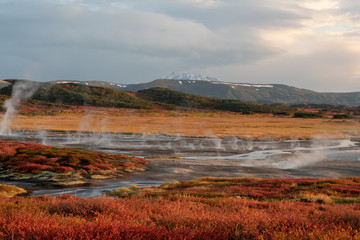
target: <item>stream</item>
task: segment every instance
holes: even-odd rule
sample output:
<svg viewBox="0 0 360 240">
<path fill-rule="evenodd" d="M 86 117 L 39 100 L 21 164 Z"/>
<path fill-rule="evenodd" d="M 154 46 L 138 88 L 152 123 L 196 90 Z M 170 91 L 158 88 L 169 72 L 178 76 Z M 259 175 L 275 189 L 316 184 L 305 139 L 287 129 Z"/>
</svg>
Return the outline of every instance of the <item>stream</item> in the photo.
<svg viewBox="0 0 360 240">
<path fill-rule="evenodd" d="M 42 130 L 38 132 L 24 131 L 13 132 L 9 135 L 0 136 L 0 139 L 29 142 L 35 142 L 50 146 L 72 148 L 95 151 L 105 153 L 116 153 L 133 156 L 149 158 L 153 163 L 146 172 L 135 173 L 123 179 L 100 180 L 94 181 L 94 186 L 89 186 L 69 188 L 36 189 L 32 192 L 32 196 L 47 195 L 54 196 L 64 194 L 72 194 L 84 197 L 102 196 L 105 192 L 114 190 L 121 187 L 128 187 L 132 185 L 145 186 L 158 186 L 164 182 L 186 180 L 207 176 L 220 177 L 258 177 L 279 178 L 326 177 L 332 178 L 356 176 L 360 176 L 360 149 L 358 140 L 344 139 L 292 140 L 278 141 L 253 141 L 234 138 L 198 137 L 189 137 L 158 135 L 109 133 L 98 134 L 83 132 L 79 133 L 67 132 L 49 132 Z"/>
</svg>

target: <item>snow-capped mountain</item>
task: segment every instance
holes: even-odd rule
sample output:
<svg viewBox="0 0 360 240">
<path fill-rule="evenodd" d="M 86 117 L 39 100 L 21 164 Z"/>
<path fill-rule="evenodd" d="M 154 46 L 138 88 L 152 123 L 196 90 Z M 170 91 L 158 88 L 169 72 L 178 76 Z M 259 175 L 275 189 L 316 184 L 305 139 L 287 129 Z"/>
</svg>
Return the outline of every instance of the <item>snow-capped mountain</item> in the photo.
<svg viewBox="0 0 360 240">
<path fill-rule="evenodd" d="M 200 75 L 202 74 L 194 73 L 179 73 L 173 72 L 169 75 L 161 78 L 163 79 L 167 79 L 184 80 L 194 80 L 211 81 L 222 81 L 214 77 L 205 76 L 207 77 Z"/>
</svg>

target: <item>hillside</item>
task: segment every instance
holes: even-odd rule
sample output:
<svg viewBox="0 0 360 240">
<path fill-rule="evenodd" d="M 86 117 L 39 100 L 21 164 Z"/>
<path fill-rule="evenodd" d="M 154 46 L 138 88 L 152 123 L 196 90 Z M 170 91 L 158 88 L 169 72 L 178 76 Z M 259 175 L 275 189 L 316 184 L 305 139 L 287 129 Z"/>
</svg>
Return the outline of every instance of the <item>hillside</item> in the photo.
<svg viewBox="0 0 360 240">
<path fill-rule="evenodd" d="M 166 107 L 171 108 L 175 106 L 182 107 L 189 109 L 201 109 L 218 110 L 222 110 L 234 112 L 240 112 L 245 114 L 252 113 L 268 113 L 289 112 L 294 110 L 288 107 L 282 107 L 272 106 L 264 104 L 259 104 L 247 103 L 237 100 L 229 100 L 203 97 L 195 95 L 189 94 L 183 92 L 171 90 L 167 88 L 149 88 L 151 89 L 139 90 L 137 96 L 145 100 L 151 101 L 155 104 L 161 105 Z"/>
<path fill-rule="evenodd" d="M 32 97 L 33 100 L 37 100 L 61 104 L 70 104 L 90 106 L 113 107 L 124 108 L 147 109 L 152 107 L 150 103 L 132 96 L 122 91 L 109 88 L 90 86 L 82 84 L 72 83 L 55 84 L 47 83 L 42 83 L 38 90 L 34 94 Z M 0 94 L 10 96 L 12 91 L 12 85 L 0 89 Z"/>
<path fill-rule="evenodd" d="M 279 107 L 262 104 L 247 103 L 237 100 L 225 100 L 203 97 L 164 88 L 153 88 L 142 90 L 134 94 L 114 89 L 104 87 L 92 86 L 86 84 L 72 83 L 42 83 L 38 90 L 32 95 L 32 100 L 37 100 L 40 105 L 50 102 L 60 104 L 65 104 L 106 107 L 142 109 L 162 108 L 167 109 L 192 110 L 195 109 L 220 110 L 235 112 L 240 112 L 245 114 L 252 113 L 266 113 L 289 112 L 294 110 L 288 107 Z M 0 89 L 0 94 L 10 96 L 11 94 L 13 85 Z"/>
</svg>

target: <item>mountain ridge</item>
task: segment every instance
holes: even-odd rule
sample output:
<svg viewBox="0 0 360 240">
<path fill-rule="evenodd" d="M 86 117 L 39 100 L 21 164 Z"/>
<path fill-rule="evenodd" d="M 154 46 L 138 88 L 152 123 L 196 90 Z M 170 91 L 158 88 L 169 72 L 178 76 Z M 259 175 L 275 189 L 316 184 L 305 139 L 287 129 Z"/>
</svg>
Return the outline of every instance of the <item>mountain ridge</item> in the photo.
<svg viewBox="0 0 360 240">
<path fill-rule="evenodd" d="M 64 80 L 51 81 L 50 83 L 73 83 L 110 88 L 123 91 L 137 92 L 137 91 L 156 87 L 163 88 L 168 88 L 173 90 L 206 97 L 222 99 L 227 99 L 240 100 L 246 102 L 273 104 L 283 104 L 287 105 L 298 104 L 328 104 L 333 105 L 360 106 L 360 92 L 320 92 L 291 86 L 283 84 L 262 84 L 244 83 L 224 82 L 220 81 L 198 80 L 170 79 L 156 79 L 149 82 L 134 84 L 125 84 L 94 80 L 90 81 Z"/>
<path fill-rule="evenodd" d="M 251 102 L 273 104 L 328 104 L 337 105 L 360 106 L 360 92 L 335 93 L 327 92 L 322 93 L 306 89 L 297 88 L 283 84 L 260 84 L 242 83 L 220 82 L 196 80 L 157 79 L 148 83 L 132 84 L 128 84 L 120 90 L 129 91 L 135 91 L 156 87 L 161 87 L 196 95 L 207 97 L 223 99 L 233 99 L 247 102 Z"/>
</svg>

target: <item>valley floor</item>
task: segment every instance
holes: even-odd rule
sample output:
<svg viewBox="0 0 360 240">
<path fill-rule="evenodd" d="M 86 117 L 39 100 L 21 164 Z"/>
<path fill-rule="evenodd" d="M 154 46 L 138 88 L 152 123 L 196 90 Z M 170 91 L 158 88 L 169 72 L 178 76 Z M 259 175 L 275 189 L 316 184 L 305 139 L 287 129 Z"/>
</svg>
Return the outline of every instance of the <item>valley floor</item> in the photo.
<svg viewBox="0 0 360 240">
<path fill-rule="evenodd" d="M 275 117 L 269 114 L 262 114 L 244 115 L 236 113 L 222 112 L 191 111 L 187 112 L 167 111 L 160 110 L 154 111 L 127 109 L 107 110 L 101 111 L 88 111 L 84 113 L 74 113 L 58 114 L 53 116 L 45 115 L 38 115 L 34 116 L 20 115 L 13 119 L 11 128 L 16 129 L 37 130 L 44 129 L 48 130 L 71 131 L 110 132 L 157 134 L 205 137 L 236 137 L 240 138 L 265 140 L 272 139 L 279 140 L 288 139 L 331 138 L 347 138 L 350 136 L 357 136 L 360 129 L 360 122 L 354 119 L 340 120 L 336 120 L 328 118 L 314 119 L 303 119 L 287 117 Z"/>
</svg>

